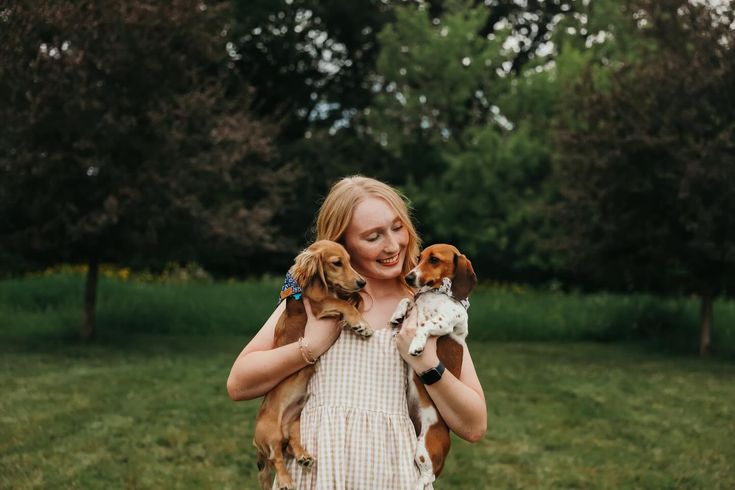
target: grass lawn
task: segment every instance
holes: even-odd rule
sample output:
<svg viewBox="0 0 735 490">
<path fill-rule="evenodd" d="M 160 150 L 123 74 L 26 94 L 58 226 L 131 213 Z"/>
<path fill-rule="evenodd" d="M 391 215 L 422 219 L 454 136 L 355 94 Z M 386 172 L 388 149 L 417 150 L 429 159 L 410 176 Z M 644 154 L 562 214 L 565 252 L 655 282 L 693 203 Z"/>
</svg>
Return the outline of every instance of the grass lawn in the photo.
<svg viewBox="0 0 735 490">
<path fill-rule="evenodd" d="M 485 438 L 473 446 L 457 439 L 436 489 L 521 488 L 672 488 L 735 489 L 735 365 L 731 361 L 698 359 L 652 352 L 635 344 L 474 342 L 470 345 L 488 400 L 489 429 Z M 232 361 L 248 338 L 241 336 L 139 335 L 105 339 L 89 346 L 63 341 L 38 343 L 8 339 L 0 344 L 0 488 L 155 488 L 256 488 L 254 453 L 251 445 L 253 422 L 259 401 L 234 403 L 226 397 L 225 383 Z"/>
</svg>

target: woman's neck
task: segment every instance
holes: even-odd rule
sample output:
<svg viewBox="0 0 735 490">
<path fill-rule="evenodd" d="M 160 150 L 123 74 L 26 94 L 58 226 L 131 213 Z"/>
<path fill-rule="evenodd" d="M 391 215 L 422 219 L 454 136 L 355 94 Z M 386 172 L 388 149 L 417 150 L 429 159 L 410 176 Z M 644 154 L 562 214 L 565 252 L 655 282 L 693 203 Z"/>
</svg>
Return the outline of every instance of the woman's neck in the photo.
<svg viewBox="0 0 735 490">
<path fill-rule="evenodd" d="M 366 278 L 367 283 L 362 292 L 368 293 L 373 299 L 378 300 L 388 297 L 393 297 L 397 295 L 407 295 L 409 292 L 398 278 L 384 279 Z"/>
</svg>

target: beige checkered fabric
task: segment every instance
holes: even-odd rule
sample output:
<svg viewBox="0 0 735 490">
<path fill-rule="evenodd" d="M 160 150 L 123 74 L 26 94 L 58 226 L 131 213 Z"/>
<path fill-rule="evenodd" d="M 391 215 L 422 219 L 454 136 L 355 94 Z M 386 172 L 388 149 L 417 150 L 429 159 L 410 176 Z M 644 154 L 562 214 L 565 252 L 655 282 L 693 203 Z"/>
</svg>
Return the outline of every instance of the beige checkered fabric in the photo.
<svg viewBox="0 0 735 490">
<path fill-rule="evenodd" d="M 378 330 L 369 339 L 363 339 L 348 330 L 344 330 L 333 346 L 321 357 L 308 387 L 310 396 L 302 412 L 301 423 L 302 444 L 316 459 L 315 467 L 306 471 L 291 458 L 287 458 L 287 465 L 298 489 L 361 490 L 414 490 L 418 477 L 418 470 L 414 463 L 416 435 L 408 414 L 406 396 L 407 366 L 398 354 L 390 328 Z"/>
</svg>

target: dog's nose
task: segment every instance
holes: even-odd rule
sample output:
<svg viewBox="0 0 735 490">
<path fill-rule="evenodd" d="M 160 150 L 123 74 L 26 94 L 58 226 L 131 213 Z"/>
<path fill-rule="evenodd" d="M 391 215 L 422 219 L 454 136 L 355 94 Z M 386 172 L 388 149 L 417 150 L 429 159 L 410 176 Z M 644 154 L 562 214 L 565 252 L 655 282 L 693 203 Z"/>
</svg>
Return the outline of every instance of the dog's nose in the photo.
<svg viewBox="0 0 735 490">
<path fill-rule="evenodd" d="M 415 286 L 416 276 L 416 274 L 412 272 L 405 277 L 406 282 L 410 285 L 413 286 Z"/>
<path fill-rule="evenodd" d="M 363 288 L 366 284 L 366 281 L 363 279 L 361 278 L 357 280 L 356 283 L 359 288 Z"/>
</svg>

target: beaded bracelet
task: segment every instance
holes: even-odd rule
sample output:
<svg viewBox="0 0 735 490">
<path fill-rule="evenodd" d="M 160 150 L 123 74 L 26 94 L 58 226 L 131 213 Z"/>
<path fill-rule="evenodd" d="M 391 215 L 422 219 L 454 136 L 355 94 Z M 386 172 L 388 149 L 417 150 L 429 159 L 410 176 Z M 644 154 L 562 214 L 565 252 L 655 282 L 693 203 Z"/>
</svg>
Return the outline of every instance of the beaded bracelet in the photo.
<svg viewBox="0 0 735 490">
<path fill-rule="evenodd" d="M 313 355 L 309 349 L 308 344 L 304 337 L 299 337 L 298 342 L 299 348 L 303 359 L 309 364 L 315 364 L 317 359 Z"/>
</svg>

